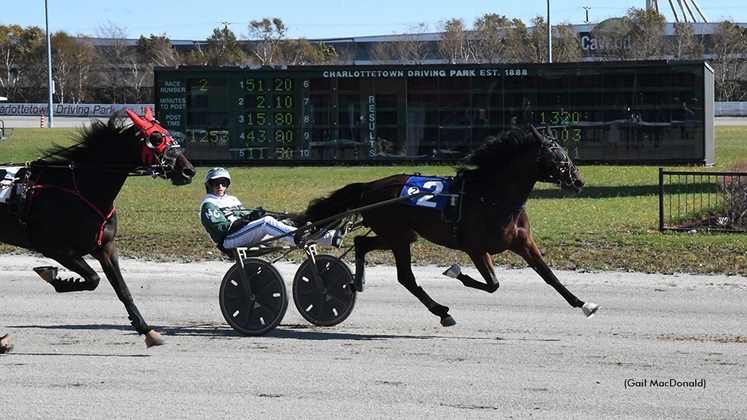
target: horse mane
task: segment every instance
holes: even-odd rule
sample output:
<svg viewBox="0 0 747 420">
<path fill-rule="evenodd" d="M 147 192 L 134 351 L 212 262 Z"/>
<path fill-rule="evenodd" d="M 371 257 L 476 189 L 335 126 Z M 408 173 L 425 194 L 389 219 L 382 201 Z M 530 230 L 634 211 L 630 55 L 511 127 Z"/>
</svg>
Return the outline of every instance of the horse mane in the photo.
<svg viewBox="0 0 747 420">
<path fill-rule="evenodd" d="M 92 120 L 90 126 L 85 126 L 78 128 L 78 137 L 73 139 L 75 143 L 70 146 L 63 146 L 55 143 L 37 160 L 47 163 L 57 163 L 80 162 L 86 161 L 89 156 L 113 137 L 120 135 L 127 127 L 127 121 L 122 117 L 120 113 L 114 113 L 106 123 L 99 120 Z"/>
<path fill-rule="evenodd" d="M 489 172 L 494 173 L 500 170 L 513 160 L 517 154 L 522 152 L 536 145 L 536 140 L 529 129 L 517 127 L 501 133 L 495 136 L 487 136 L 485 143 L 465 158 L 463 167 L 458 170 L 459 175 L 470 171 L 468 166 L 473 166 L 477 168 L 476 172 Z"/>
</svg>

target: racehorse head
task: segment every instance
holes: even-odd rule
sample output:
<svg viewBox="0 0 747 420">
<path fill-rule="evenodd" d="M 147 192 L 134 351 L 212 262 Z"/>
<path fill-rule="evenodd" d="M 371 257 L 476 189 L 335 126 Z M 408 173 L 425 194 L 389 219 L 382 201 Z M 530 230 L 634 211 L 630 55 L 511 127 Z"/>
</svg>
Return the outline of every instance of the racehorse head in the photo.
<svg viewBox="0 0 747 420">
<path fill-rule="evenodd" d="M 133 122 L 141 139 L 143 164 L 147 170 L 165 179 L 170 179 L 174 185 L 185 185 L 191 183 L 192 179 L 196 172 L 193 166 L 183 155 L 180 146 L 158 122 L 154 117 L 150 109 L 146 107 L 145 118 L 141 118 L 129 110 L 124 110 Z"/>
<path fill-rule="evenodd" d="M 564 148 L 557 144 L 549 125 L 546 129 L 547 135 L 542 134 L 533 126 L 529 126 L 532 134 L 536 140 L 541 146 L 540 153 L 538 158 L 540 181 L 558 184 L 561 189 L 572 195 L 579 193 L 585 185 L 585 181 L 581 178 L 578 170 L 564 149 Z"/>
<path fill-rule="evenodd" d="M 516 128 L 503 132 L 496 136 L 489 136 L 483 144 L 465 159 L 465 164 L 476 166 L 481 173 L 499 176 L 504 182 L 506 177 L 524 176 L 527 180 L 554 183 L 559 185 L 563 190 L 572 195 L 576 194 L 581 191 L 585 183 L 575 166 L 565 151 L 555 140 L 548 126 L 546 136 L 541 134 L 532 125 L 527 128 Z"/>
</svg>

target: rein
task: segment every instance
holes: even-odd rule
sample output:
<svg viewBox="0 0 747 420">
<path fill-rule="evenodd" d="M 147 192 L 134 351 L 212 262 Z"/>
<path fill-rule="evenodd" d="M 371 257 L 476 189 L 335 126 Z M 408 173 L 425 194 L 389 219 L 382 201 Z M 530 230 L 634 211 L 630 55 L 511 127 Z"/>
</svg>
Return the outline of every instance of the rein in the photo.
<svg viewBox="0 0 747 420">
<path fill-rule="evenodd" d="M 30 168 L 33 163 L 34 167 L 40 168 L 63 169 L 71 169 L 76 168 L 85 169 L 89 169 L 102 172 L 124 172 L 128 173 L 128 176 L 149 176 L 156 177 L 159 175 L 156 172 L 160 170 L 165 171 L 165 165 L 153 165 L 149 167 L 142 166 L 132 169 L 131 165 L 89 164 L 50 164 L 35 162 L 26 162 L 25 167 Z"/>
</svg>

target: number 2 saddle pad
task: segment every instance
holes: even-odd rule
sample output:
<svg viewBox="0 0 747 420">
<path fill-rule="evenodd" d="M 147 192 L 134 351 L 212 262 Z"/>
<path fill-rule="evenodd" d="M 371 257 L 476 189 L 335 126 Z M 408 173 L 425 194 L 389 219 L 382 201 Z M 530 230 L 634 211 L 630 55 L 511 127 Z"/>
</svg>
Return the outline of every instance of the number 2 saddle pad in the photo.
<svg viewBox="0 0 747 420">
<path fill-rule="evenodd" d="M 424 195 L 410 198 L 401 202 L 403 204 L 429 208 L 437 210 L 443 210 L 446 206 L 450 197 L 444 194 L 448 193 L 450 184 L 454 178 L 448 177 L 430 177 L 412 176 L 407 180 L 400 193 L 400 197 L 404 197 L 426 191 L 434 195 Z"/>
</svg>

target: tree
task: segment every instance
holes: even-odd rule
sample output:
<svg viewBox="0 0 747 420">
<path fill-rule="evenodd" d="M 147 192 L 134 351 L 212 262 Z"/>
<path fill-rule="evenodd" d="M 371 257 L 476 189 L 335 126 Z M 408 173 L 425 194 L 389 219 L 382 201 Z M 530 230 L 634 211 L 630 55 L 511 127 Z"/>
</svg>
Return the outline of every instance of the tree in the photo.
<svg viewBox="0 0 747 420">
<path fill-rule="evenodd" d="M 336 57 L 330 57 L 330 62 L 333 62 L 337 64 L 353 64 L 356 62 L 357 52 L 354 46 L 349 46 L 343 45 L 335 48 Z"/>
<path fill-rule="evenodd" d="M 430 55 L 430 51 L 427 43 L 423 41 L 423 37 L 429 30 L 427 23 L 419 23 L 414 25 L 410 25 L 408 33 L 396 35 L 395 39 L 392 43 L 395 60 L 402 64 L 423 64 Z"/>
<path fill-rule="evenodd" d="M 469 62 L 472 55 L 470 51 L 467 39 L 469 35 L 465 27 L 463 19 L 451 19 L 439 22 L 438 29 L 442 34 L 442 38 L 438 43 L 438 47 L 441 58 L 453 64 Z"/>
<path fill-rule="evenodd" d="M 129 75 L 135 54 L 126 39 L 126 28 L 122 28 L 111 22 L 99 26 L 97 30 L 97 36 L 106 40 L 96 48 L 99 62 L 97 69 L 96 83 L 101 87 L 99 99 L 105 103 L 127 103 L 131 84 Z"/>
<path fill-rule="evenodd" d="M 21 27 L 17 25 L 8 26 L 0 25 L 0 88 L 2 88 L 2 96 L 6 96 L 13 101 L 17 87 L 18 77 L 15 67 L 17 63 L 21 58 L 22 52 L 19 44 L 16 40 L 19 34 L 23 31 Z"/>
<path fill-rule="evenodd" d="M 581 41 L 578 33 L 573 25 L 567 23 L 556 25 L 554 31 L 556 35 L 553 39 L 552 44 L 553 50 L 552 52 L 553 62 L 577 62 L 582 60 L 582 52 Z"/>
<path fill-rule="evenodd" d="M 223 29 L 215 29 L 212 36 L 207 40 L 210 48 L 215 55 L 215 65 L 241 65 L 247 63 L 247 58 L 240 45 L 233 31 L 229 30 L 226 24 Z"/>
<path fill-rule="evenodd" d="M 518 19 L 509 20 L 506 16 L 494 14 L 487 14 L 476 19 L 473 25 L 474 36 L 469 39 L 471 53 L 477 62 L 494 63 L 519 62 L 526 62 L 529 51 L 527 39 L 528 33 L 527 27 Z"/>
<path fill-rule="evenodd" d="M 23 58 L 18 67 L 24 70 L 18 73 L 20 76 L 19 83 L 24 100 L 30 102 L 47 102 L 48 86 L 47 45 L 45 33 L 39 28 L 39 32 L 35 33 L 27 31 L 22 41 L 25 45 L 24 50 L 29 51 L 23 55 Z"/>
<path fill-rule="evenodd" d="M 552 27 L 552 62 L 571 62 L 580 61 L 582 57 L 581 52 L 581 45 L 578 33 L 573 25 L 567 23 L 563 23 Z M 531 34 L 527 35 L 528 43 L 527 42 L 529 62 L 546 63 L 549 57 L 548 50 L 547 23 L 542 15 L 537 15 L 532 20 L 533 29 Z"/>
<path fill-rule="evenodd" d="M 307 39 L 302 38 L 298 40 L 287 40 L 282 44 L 280 49 L 281 53 L 281 57 L 279 61 L 287 65 L 321 64 L 329 62 L 337 58 L 337 52 L 333 47 L 321 42 L 314 44 L 309 43 Z"/>
<path fill-rule="evenodd" d="M 143 61 L 149 63 L 151 67 L 170 67 L 182 64 L 183 59 L 179 53 L 175 49 L 169 38 L 165 34 L 161 36 L 156 36 L 151 34 L 149 38 L 142 36 L 136 41 L 136 51 Z"/>
<path fill-rule="evenodd" d="M 675 33 L 670 50 L 673 57 L 678 60 L 699 59 L 704 59 L 704 44 L 697 39 L 695 35 L 695 31 L 693 25 L 689 23 L 679 22 L 673 24 Z"/>
<path fill-rule="evenodd" d="M 505 16 L 494 14 L 487 14 L 476 19 L 473 25 L 473 29 L 475 33 L 474 39 L 470 42 L 473 55 L 478 62 L 501 62 L 506 55 L 506 46 L 504 41 L 507 37 L 507 34 L 511 27 L 510 21 Z"/>
<path fill-rule="evenodd" d="M 662 59 L 666 55 L 667 39 L 666 31 L 667 27 L 666 18 L 654 9 L 645 10 L 647 9 L 630 8 L 626 14 L 632 26 L 630 47 L 631 57 L 634 60 L 639 60 Z"/>
<path fill-rule="evenodd" d="M 243 65 L 248 63 L 248 58 L 242 49 L 234 33 L 228 27 L 228 23 L 222 28 L 215 28 L 212 35 L 206 40 L 207 44 L 206 49 L 198 45 L 198 50 L 192 53 L 189 60 L 192 64 L 217 66 L 224 65 Z"/>
<path fill-rule="evenodd" d="M 72 103 L 84 103 L 89 99 L 91 92 L 89 87 L 96 62 L 96 56 L 95 49 L 90 41 L 90 37 L 79 35 L 73 45 L 73 51 L 69 52 L 73 65 L 72 85 L 70 91 Z"/>
<path fill-rule="evenodd" d="M 313 56 L 313 63 L 318 64 L 330 63 L 337 60 L 339 56 L 335 48 L 334 47 L 323 42 L 316 43 L 315 50 Z"/>
<path fill-rule="evenodd" d="M 44 32 L 38 27 L 31 27 L 24 29 L 17 25 L 4 26 L 0 24 L 0 87 L 4 90 L 3 95 L 13 102 L 24 102 L 30 99 L 37 100 L 35 95 L 42 86 L 41 81 L 47 78 L 40 79 L 41 66 L 46 60 L 46 54 L 39 56 L 40 47 L 46 46 Z M 45 73 L 47 66 L 43 66 Z"/>
<path fill-rule="evenodd" d="M 82 36 L 74 37 L 61 30 L 51 36 L 52 54 L 53 80 L 55 84 L 55 101 L 59 103 L 83 103 L 88 95 L 88 87 L 91 82 L 91 74 L 95 61 L 95 52 L 89 38 Z"/>
<path fill-rule="evenodd" d="M 747 57 L 747 30 L 729 21 L 724 21 L 719 23 L 715 32 L 711 35 L 712 51 L 711 65 L 714 70 L 714 81 L 716 93 L 715 101 L 742 101 L 747 95 L 740 86 L 747 77 L 747 63 L 743 57 Z"/>
<path fill-rule="evenodd" d="M 393 34 L 394 41 L 385 42 L 378 42 L 373 45 L 370 50 L 369 55 L 373 61 L 380 63 L 405 64 L 422 64 L 432 55 L 427 42 L 423 41 L 424 36 L 428 31 L 428 26 L 425 22 L 409 26 L 410 32 L 402 34 Z"/>
<path fill-rule="evenodd" d="M 548 52 L 548 26 L 543 16 L 537 14 L 532 20 L 533 30 L 530 35 L 527 36 L 528 42 L 528 53 L 529 62 L 544 63 L 548 62 L 549 55 Z M 554 46 L 554 50 L 558 50 L 558 46 Z"/>
<path fill-rule="evenodd" d="M 370 59 L 375 62 L 379 64 L 389 64 L 395 61 L 396 52 L 391 42 L 376 42 L 370 47 L 369 54 Z"/>
<path fill-rule="evenodd" d="M 260 21 L 251 21 L 249 24 L 249 35 L 254 42 L 253 48 L 253 52 L 262 65 L 273 65 L 275 54 L 280 52 L 280 46 L 285 38 L 287 29 L 280 18 L 265 18 Z"/>
<path fill-rule="evenodd" d="M 634 8 L 629 8 L 625 17 L 607 19 L 597 25 L 591 32 L 596 40 L 595 53 L 606 61 L 623 60 L 637 60 L 664 59 L 669 53 L 666 31 L 667 25 L 665 17 L 656 11 Z"/>
</svg>

